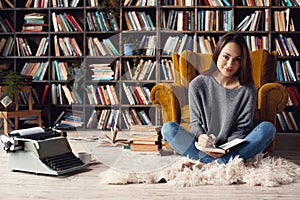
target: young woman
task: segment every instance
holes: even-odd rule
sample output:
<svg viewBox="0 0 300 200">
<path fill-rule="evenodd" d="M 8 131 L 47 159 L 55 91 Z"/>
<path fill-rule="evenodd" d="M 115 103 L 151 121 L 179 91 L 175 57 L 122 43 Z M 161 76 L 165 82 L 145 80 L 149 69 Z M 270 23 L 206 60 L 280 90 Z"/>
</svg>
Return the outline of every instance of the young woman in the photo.
<svg viewBox="0 0 300 200">
<path fill-rule="evenodd" d="M 176 152 L 195 160 L 199 160 L 202 163 L 209 163 L 215 161 L 222 163 L 227 163 L 231 157 L 238 156 L 244 160 L 251 158 L 265 149 L 270 144 L 274 137 L 276 130 L 273 124 L 269 122 L 263 122 L 253 129 L 253 119 L 257 101 L 257 96 L 256 89 L 253 83 L 251 68 L 251 62 L 248 48 L 243 36 L 238 33 L 227 33 L 218 42 L 212 58 L 215 68 L 211 74 L 199 75 L 190 82 L 189 89 L 190 127 L 189 132 L 175 122 L 168 122 L 163 125 L 162 130 L 163 137 Z M 219 146 L 236 138 L 244 138 L 246 141 L 229 150 L 224 154 L 219 153 L 203 152 L 199 148 L 213 145 Z"/>
</svg>

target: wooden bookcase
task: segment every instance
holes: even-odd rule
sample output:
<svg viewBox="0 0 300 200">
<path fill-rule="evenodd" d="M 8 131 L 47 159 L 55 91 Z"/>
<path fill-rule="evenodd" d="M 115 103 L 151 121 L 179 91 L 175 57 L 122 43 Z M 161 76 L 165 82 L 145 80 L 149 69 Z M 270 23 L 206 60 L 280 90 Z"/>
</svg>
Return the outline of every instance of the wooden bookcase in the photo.
<svg viewBox="0 0 300 200">
<path fill-rule="evenodd" d="M 0 15 L 3 19 L 7 18 L 11 23 L 15 31 L 11 32 L 0 32 L 0 38 L 26 38 L 33 52 L 36 52 L 43 36 L 48 38 L 48 46 L 44 55 L 20 56 L 19 57 L 16 42 L 11 53 L 7 56 L 0 52 L 0 64 L 8 63 L 13 71 L 21 72 L 26 62 L 48 62 L 49 65 L 42 80 L 34 80 L 33 86 L 38 93 L 41 101 L 44 92 L 47 96 L 41 104 L 37 103 L 33 106 L 43 110 L 43 118 L 44 126 L 54 126 L 54 122 L 63 111 L 71 110 L 75 113 L 80 113 L 83 122 L 82 129 L 89 129 L 87 125 L 94 110 L 119 110 L 118 125 L 120 129 L 128 129 L 121 113 L 133 109 L 137 111 L 144 111 L 149 116 L 151 123 L 157 125 L 161 124 L 160 108 L 151 104 L 140 104 L 130 105 L 122 85 L 146 87 L 150 90 L 158 82 L 172 82 L 172 78 L 168 79 L 165 74 L 162 61 L 172 60 L 170 55 L 174 50 L 167 48 L 166 44 L 171 36 L 181 41 L 186 39 L 191 41 L 190 46 L 185 46 L 184 49 L 189 48 L 197 52 L 201 51 L 200 38 L 214 38 L 216 42 L 220 36 L 229 31 L 234 31 L 243 19 L 248 15 L 257 11 L 264 13 L 261 25 L 255 30 L 250 30 L 239 31 L 246 37 L 254 36 L 257 41 L 262 38 L 266 39 L 263 47 L 270 51 L 277 49 L 274 40 L 280 34 L 291 37 L 299 51 L 300 49 L 300 26 L 296 21 L 299 16 L 300 6 L 282 6 L 272 1 L 271 5 L 253 6 L 244 5 L 241 0 L 231 2 L 230 6 L 207 6 L 205 0 L 182 1 L 187 3 L 192 2 L 191 6 L 174 4 L 181 1 L 172 1 L 168 0 L 154 1 L 157 5 L 149 5 L 143 6 L 137 5 L 135 0 L 130 5 L 124 6 L 122 0 L 116 16 L 118 29 L 105 31 L 91 30 L 87 17 L 89 13 L 94 13 L 98 11 L 98 6 L 91 6 L 88 0 L 79 1 L 77 7 L 53 7 L 51 0 L 46 8 L 34 8 L 32 3 L 30 7 L 25 7 L 27 0 L 9 0 L 13 3 L 14 8 L 7 7 L 1 9 Z M 56 70 L 52 65 L 53 61 L 60 62 L 67 62 L 69 66 L 74 65 L 78 66 L 77 77 L 83 78 L 74 80 L 76 86 L 80 88 L 79 94 L 83 102 L 70 104 L 65 100 L 58 99 L 57 103 L 53 103 L 51 89 L 53 84 L 70 85 L 74 83 L 64 80 L 57 80 Z M 115 89 L 120 103 L 115 105 L 91 104 L 86 91 L 87 85 L 113 85 Z M 74 16 L 83 31 L 56 32 L 53 25 L 53 12 L 57 15 L 66 13 Z M 89 38 L 98 38 L 98 40 L 109 39 L 118 51 L 118 55 L 100 56 L 91 56 Z M 81 51 L 82 55 L 66 56 L 62 54 L 57 57 L 54 42 L 55 38 L 75 38 Z M 129 30 L 126 21 L 126 16 L 129 12 L 137 13 L 142 12 L 151 18 L 154 29 Z M 21 32 L 24 21 L 24 14 L 39 13 L 44 15 L 45 22 L 49 26 L 44 26 L 42 32 Z M 105 64 L 110 63 L 114 72 L 118 74 L 117 79 L 92 81 L 89 65 L 94 64 Z M 294 20 L 295 31 L 275 31 L 274 15 L 275 11 L 281 11 L 290 8 L 290 14 Z M 128 78 L 128 69 L 126 64 L 129 62 L 133 75 L 136 69 L 136 65 L 141 59 L 155 64 L 154 70 L 148 79 L 134 80 Z M 144 37 L 154 39 L 155 48 L 141 46 L 131 55 L 124 52 L 124 44 L 130 42 L 135 46 L 139 46 Z M 178 28 L 177 21 L 173 26 L 168 23 L 168 14 L 175 11 L 184 17 L 190 16 L 181 24 L 183 28 Z M 279 55 L 279 61 L 289 60 L 296 74 L 296 61 L 300 61 L 299 56 L 293 56 Z M 283 84 L 296 86 L 300 91 L 300 80 L 295 81 L 279 81 Z M 285 111 L 293 111 L 298 114 L 298 121 L 300 107 L 299 106 L 288 106 Z M 214 15 L 208 23 L 208 11 Z M 267 16 L 270 22 L 266 25 L 264 21 Z M 218 22 L 214 21 L 218 16 L 222 16 Z M 261 44 L 254 48 L 262 48 Z M 180 54 L 180 45 L 177 50 Z M 45 93 L 45 87 L 49 88 Z M 214 27 L 219 24 L 219 28 Z"/>
</svg>

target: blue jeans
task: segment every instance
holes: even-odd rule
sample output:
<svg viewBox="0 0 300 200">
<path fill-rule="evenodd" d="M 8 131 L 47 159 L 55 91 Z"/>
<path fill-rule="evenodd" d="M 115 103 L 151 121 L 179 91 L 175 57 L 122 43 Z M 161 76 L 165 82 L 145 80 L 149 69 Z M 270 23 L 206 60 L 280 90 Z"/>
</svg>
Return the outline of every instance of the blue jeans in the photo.
<svg viewBox="0 0 300 200">
<path fill-rule="evenodd" d="M 245 137 L 246 141 L 236 147 L 231 149 L 228 153 L 219 158 L 214 158 L 199 150 L 195 146 L 195 138 L 192 134 L 182 127 L 177 123 L 173 122 L 166 122 L 163 126 L 161 130 L 163 137 L 174 150 L 178 153 L 189 158 L 205 163 L 216 161 L 220 163 L 227 163 L 231 157 L 235 157 L 238 156 L 244 160 L 244 161 L 248 159 L 253 157 L 267 148 L 272 141 L 275 135 L 276 130 L 273 124 L 269 122 L 262 122 L 257 126 Z"/>
</svg>

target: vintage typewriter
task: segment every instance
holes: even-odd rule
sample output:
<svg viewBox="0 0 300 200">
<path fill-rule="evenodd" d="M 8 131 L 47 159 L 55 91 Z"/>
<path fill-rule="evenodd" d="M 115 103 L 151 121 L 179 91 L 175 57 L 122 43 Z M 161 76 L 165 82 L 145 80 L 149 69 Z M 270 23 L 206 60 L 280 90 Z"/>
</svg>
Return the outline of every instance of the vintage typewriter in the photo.
<svg viewBox="0 0 300 200">
<path fill-rule="evenodd" d="M 1 135 L 1 142 L 3 143 L 3 147 L 6 152 L 9 153 L 8 160 L 8 166 L 11 170 L 16 171 L 22 171 L 31 172 L 39 174 L 60 175 L 68 173 L 82 169 L 86 166 L 78 157 L 74 155 L 69 144 L 67 140 L 67 133 L 59 130 L 48 128 L 50 129 L 45 129 L 38 127 L 25 129 L 15 130 L 6 135 Z"/>
</svg>

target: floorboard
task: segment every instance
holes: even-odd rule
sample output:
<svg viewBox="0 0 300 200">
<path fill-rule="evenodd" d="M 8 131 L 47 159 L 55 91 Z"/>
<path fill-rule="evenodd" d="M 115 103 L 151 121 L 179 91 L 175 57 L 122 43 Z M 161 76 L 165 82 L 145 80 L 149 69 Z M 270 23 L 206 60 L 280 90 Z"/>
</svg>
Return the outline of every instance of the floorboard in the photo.
<svg viewBox="0 0 300 200">
<path fill-rule="evenodd" d="M 300 180 L 288 185 L 283 185 L 279 187 L 252 187 L 245 185 L 218 186 L 206 185 L 197 187 L 179 188 L 165 184 L 142 184 L 120 185 L 107 185 L 99 183 L 99 178 L 102 172 L 108 167 L 96 161 L 86 169 L 79 172 L 61 176 L 38 175 L 30 173 L 8 171 L 7 164 L 8 154 L 2 150 L 1 143 L 0 160 L 0 199 L 62 199 L 66 198 L 79 199 L 172 199 L 273 199 L 289 199 L 294 200 L 300 198 Z M 300 165 L 300 158 L 299 154 L 300 148 L 300 133 L 279 133 L 276 138 L 276 147 L 272 155 L 286 158 Z M 88 134 L 81 134 L 70 132 L 68 137 L 72 148 L 75 153 L 86 150 L 89 144 L 75 139 L 79 137 L 90 137 L 92 133 Z"/>
</svg>

